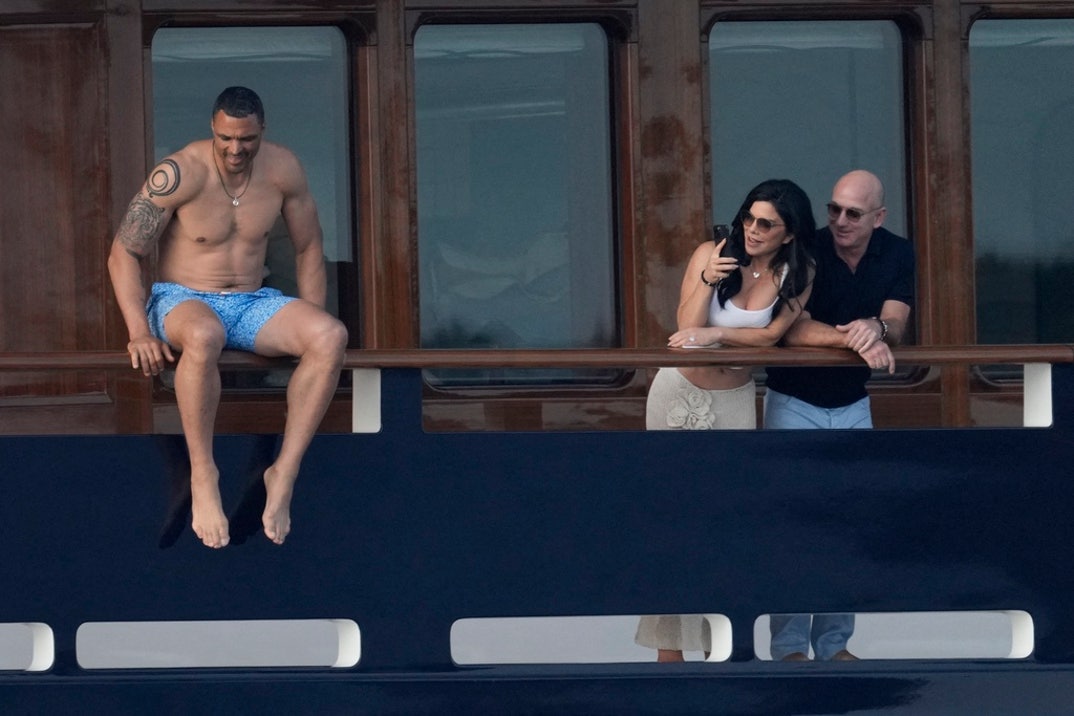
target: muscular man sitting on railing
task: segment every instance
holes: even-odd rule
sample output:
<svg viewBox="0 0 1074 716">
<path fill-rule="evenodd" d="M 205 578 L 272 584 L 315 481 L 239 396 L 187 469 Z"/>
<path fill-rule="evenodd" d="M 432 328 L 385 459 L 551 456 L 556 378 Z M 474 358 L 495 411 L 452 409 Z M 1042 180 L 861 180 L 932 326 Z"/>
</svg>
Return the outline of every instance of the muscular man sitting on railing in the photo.
<svg viewBox="0 0 1074 716">
<path fill-rule="evenodd" d="M 326 283 L 320 224 L 305 175 L 295 155 L 280 145 L 262 141 L 265 114 L 258 95 L 245 88 L 231 86 L 218 97 L 212 113 L 212 139 L 196 141 L 158 163 L 132 201 L 113 242 L 108 264 L 118 303 L 129 331 L 128 349 L 133 367 L 148 375 L 158 373 L 181 352 L 175 374 L 176 398 L 191 463 L 192 527 L 204 544 L 215 549 L 229 544 L 229 524 L 221 503 L 219 473 L 212 454 L 212 436 L 221 389 L 218 362 L 224 348 L 235 348 L 267 356 L 294 356 L 300 358 L 287 389 L 288 412 L 282 444 L 275 462 L 263 472 L 266 500 L 262 521 L 266 537 L 281 545 L 290 530 L 290 501 L 302 458 L 334 393 L 343 362 L 348 334 L 343 324 L 325 311 Z M 269 230 L 282 213 L 295 251 L 300 300 L 261 285 Z M 147 304 L 141 264 L 159 240 L 158 283 L 154 284 Z"/>
</svg>

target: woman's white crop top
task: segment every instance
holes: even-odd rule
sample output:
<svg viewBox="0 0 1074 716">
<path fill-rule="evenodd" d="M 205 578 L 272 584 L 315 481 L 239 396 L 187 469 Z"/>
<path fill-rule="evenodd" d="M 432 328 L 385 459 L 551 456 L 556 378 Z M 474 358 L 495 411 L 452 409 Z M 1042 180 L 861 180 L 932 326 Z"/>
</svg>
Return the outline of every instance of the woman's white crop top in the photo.
<svg viewBox="0 0 1074 716">
<path fill-rule="evenodd" d="M 729 298 L 722 307 L 718 300 L 716 291 L 714 290 L 709 312 L 708 325 L 721 327 L 762 328 L 766 326 L 771 322 L 774 308 L 779 299 L 774 300 L 772 304 L 765 308 L 753 310 L 741 309 L 734 304 L 733 297 Z M 790 268 L 785 263 L 780 281 L 781 285 L 785 279 Z"/>
</svg>

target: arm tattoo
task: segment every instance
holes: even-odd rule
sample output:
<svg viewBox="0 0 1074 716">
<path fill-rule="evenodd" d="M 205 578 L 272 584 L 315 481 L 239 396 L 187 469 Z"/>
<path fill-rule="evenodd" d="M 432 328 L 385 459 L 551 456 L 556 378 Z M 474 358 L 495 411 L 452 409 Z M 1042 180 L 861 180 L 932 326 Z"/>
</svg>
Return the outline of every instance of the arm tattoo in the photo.
<svg viewBox="0 0 1074 716">
<path fill-rule="evenodd" d="M 153 170 L 147 182 L 149 197 L 166 196 L 175 192 L 180 183 L 180 170 L 178 165 L 173 159 L 165 159 Z"/>
<path fill-rule="evenodd" d="M 140 259 L 144 257 L 148 251 L 149 246 L 155 241 L 162 225 L 164 210 L 154 204 L 146 197 L 139 193 L 134 198 L 130 204 L 117 233 L 117 237 L 129 254 Z"/>
</svg>

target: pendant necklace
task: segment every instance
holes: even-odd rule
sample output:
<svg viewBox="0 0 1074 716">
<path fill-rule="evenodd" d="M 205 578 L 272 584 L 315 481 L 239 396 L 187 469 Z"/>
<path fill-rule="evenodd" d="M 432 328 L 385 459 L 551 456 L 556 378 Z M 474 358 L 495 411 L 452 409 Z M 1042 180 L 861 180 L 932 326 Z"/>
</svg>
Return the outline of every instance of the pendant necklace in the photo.
<svg viewBox="0 0 1074 716">
<path fill-rule="evenodd" d="M 241 192 L 236 195 L 231 195 L 224 182 L 218 166 L 215 160 L 215 154 L 213 160 L 213 164 L 221 184 L 222 188 L 227 196 L 231 199 L 231 202 L 234 207 L 238 207 L 240 204 L 240 198 L 245 194 L 248 189 L 252 179 L 252 162 L 250 166 L 250 172 L 245 185 Z"/>
<path fill-rule="evenodd" d="M 754 278 L 756 279 L 760 278 L 762 274 L 769 271 L 770 267 L 758 271 L 750 269 Z"/>
</svg>

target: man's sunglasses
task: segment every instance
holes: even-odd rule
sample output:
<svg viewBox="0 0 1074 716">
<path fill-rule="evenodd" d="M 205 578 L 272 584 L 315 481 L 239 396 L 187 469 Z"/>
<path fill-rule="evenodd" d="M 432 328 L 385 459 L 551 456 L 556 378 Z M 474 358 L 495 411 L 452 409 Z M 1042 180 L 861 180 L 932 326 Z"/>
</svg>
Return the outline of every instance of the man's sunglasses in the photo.
<svg viewBox="0 0 1074 716">
<path fill-rule="evenodd" d="M 831 220 L 836 220 L 845 212 L 848 221 L 852 223 L 858 223 L 865 215 L 879 211 L 882 207 L 878 207 L 871 210 L 865 211 L 855 208 L 843 207 L 833 202 L 828 202 L 827 207 L 828 215 Z"/>
</svg>

